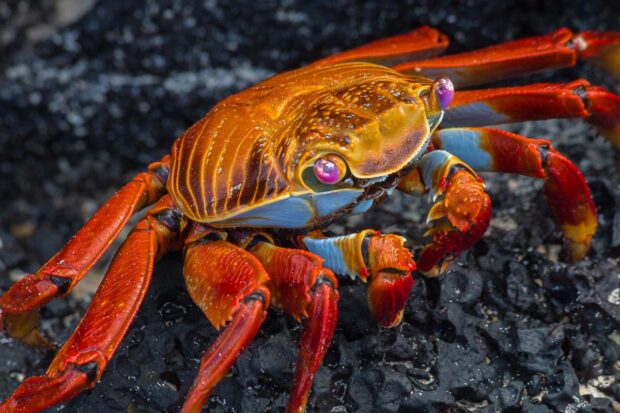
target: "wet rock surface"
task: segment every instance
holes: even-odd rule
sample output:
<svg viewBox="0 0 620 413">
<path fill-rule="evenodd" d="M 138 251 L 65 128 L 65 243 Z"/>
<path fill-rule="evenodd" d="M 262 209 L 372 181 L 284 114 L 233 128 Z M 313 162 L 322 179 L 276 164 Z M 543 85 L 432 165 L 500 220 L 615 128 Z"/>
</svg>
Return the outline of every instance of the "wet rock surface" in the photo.
<svg viewBox="0 0 620 413">
<path fill-rule="evenodd" d="M 620 28 L 620 10 L 609 2 L 592 1 L 582 4 L 558 2 L 543 8 L 535 1 L 480 5 L 472 1 L 456 6 L 450 2 L 359 3 L 344 1 L 293 2 L 141 1 L 92 1 L 69 19 L 63 11 L 72 1 L 13 1 L 0 5 L 0 207 L 0 289 L 4 289 L 26 272 L 32 272 L 64 243 L 111 193 L 145 165 L 167 152 L 173 139 L 220 99 L 272 74 L 307 63 L 323 55 L 425 24 L 434 25 L 452 37 L 451 51 L 470 49 L 512 38 L 547 32 L 565 24 L 577 30 Z M 582 169 L 591 186 L 602 220 L 589 258 L 572 266 L 561 261 L 561 240 L 541 200 L 540 183 L 513 177 L 486 176 L 495 214 L 487 236 L 437 280 L 418 277 L 401 326 L 389 330 L 379 329 L 370 318 L 364 286 L 343 279 L 338 328 L 323 367 L 318 372 L 309 404 L 309 411 L 332 412 L 462 412 L 610 412 L 620 403 L 620 272 L 618 262 L 620 239 L 620 182 L 611 145 L 579 121 L 550 121 L 514 126 L 514 130 L 533 137 L 548 137 Z M 148 297 L 97 387 L 53 411 L 86 412 L 144 412 L 177 411 L 194 377 L 200 355 L 217 334 L 190 300 L 182 283 L 180 254 L 173 254 L 158 264 Z M 208 411 L 245 412 L 281 411 L 286 403 L 300 330 L 291 318 L 272 310 L 256 339 L 209 398 Z M 360 218 L 356 216 L 331 228 L 338 233 L 368 226 L 407 235 L 416 252 L 424 229 L 425 201 L 397 196 Z M 5 398 L 25 376 L 42 373 L 54 355 L 0 338 L 0 397 Z M 57 344 L 66 339 L 89 302 L 87 297 L 54 301 L 41 311 L 41 327 Z M 582 76 L 618 90 L 607 76 L 585 64 L 579 68 L 535 76 L 535 80 L 567 80 Z"/>
</svg>

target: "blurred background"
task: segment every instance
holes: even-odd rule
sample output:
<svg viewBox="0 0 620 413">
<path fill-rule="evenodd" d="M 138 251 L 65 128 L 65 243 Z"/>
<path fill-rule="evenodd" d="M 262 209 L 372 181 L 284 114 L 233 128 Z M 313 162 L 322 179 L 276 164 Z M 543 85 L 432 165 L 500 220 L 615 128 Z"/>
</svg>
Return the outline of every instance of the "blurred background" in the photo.
<svg viewBox="0 0 620 413">
<path fill-rule="evenodd" d="M 281 71 L 295 68 L 326 55 L 423 25 L 432 25 L 451 37 L 450 52 L 458 52 L 521 37 L 545 33 L 565 25 L 574 30 L 620 30 L 620 3 L 602 0 L 582 1 L 347 1 L 89 0 L 0 0 L 0 290 L 33 270 L 56 252 L 114 190 L 168 151 L 173 140 L 220 99 Z M 620 399 L 617 329 L 620 311 L 609 297 L 618 291 L 617 249 L 620 244 L 619 189 L 612 146 L 578 121 L 552 121 L 511 127 L 529 136 L 556 138 L 557 146 L 580 166 L 592 186 L 602 219 L 591 260 L 579 266 L 565 266 L 558 257 L 561 244 L 544 207 L 539 206 L 539 187 L 519 178 L 489 178 L 489 187 L 496 210 L 488 240 L 461 261 L 468 274 L 447 276 L 438 282 L 419 281 L 414 296 L 419 297 L 400 331 L 388 333 L 360 320 L 367 316 L 363 287 L 344 285 L 353 298 L 346 299 L 335 347 L 310 400 L 314 411 L 464 411 L 609 411 Z M 202 349 L 215 335 L 188 302 L 175 302 L 181 288 L 179 256 L 163 263 L 162 274 L 177 281 L 155 281 L 166 297 L 152 296 L 140 316 L 142 329 L 170 338 L 155 346 L 148 337 L 123 344 L 123 356 L 95 391 L 74 401 L 64 411 L 160 411 L 176 411 Z M 284 404 L 291 371 L 288 365 L 279 366 L 268 353 L 293 355 L 298 332 L 294 324 L 276 313 L 239 369 L 248 377 L 228 380 L 210 404 L 224 411 L 278 411 Z M 78 320 L 105 267 L 109 257 L 80 286 L 74 299 L 50 305 L 43 313 L 43 330 L 60 343 Z M 0 341 L 0 360 L 12 360 L 0 366 L 0 397 L 6 396 L 26 374 L 40 373 L 50 359 L 50 353 L 28 349 L 10 340 Z M 397 199 L 368 217 L 375 227 L 407 234 L 412 239 L 420 239 L 426 208 L 422 202 Z M 584 77 L 618 91 L 617 83 L 588 64 L 516 81 L 563 81 Z M 471 301 L 445 295 L 447 286 L 464 289 L 475 287 Z M 456 378 L 442 377 L 470 358 L 487 365 L 483 370 L 476 362 Z M 509 337 L 502 338 L 488 323 L 507 318 Z M 361 224 L 352 218 L 334 229 L 353 229 Z M 602 388 L 590 382 L 603 376 L 612 381 Z M 544 349 L 522 346 L 536 339 Z M 438 365 L 440 359 L 455 361 L 456 365 Z M 504 348 L 497 341 L 514 343 L 514 348 Z M 178 360 L 171 356 L 170 346 L 178 349 Z M 149 360 L 134 359 L 148 350 Z M 570 298 L 557 304 L 557 296 Z"/>
</svg>

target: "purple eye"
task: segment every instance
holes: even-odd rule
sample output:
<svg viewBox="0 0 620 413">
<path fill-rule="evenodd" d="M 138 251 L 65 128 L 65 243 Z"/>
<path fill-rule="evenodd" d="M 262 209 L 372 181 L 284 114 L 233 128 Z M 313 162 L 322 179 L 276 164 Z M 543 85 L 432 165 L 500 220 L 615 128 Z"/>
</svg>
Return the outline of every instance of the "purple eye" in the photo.
<svg viewBox="0 0 620 413">
<path fill-rule="evenodd" d="M 440 78 L 435 81 L 435 93 L 440 106 L 441 110 L 445 110 L 449 106 L 452 101 L 454 97 L 454 87 L 450 79 L 446 78 Z"/>
<path fill-rule="evenodd" d="M 341 178 L 341 172 L 339 166 L 333 159 L 325 158 L 318 158 L 314 163 L 313 167 L 314 173 L 317 179 L 322 183 L 330 185 L 339 182 Z"/>
</svg>

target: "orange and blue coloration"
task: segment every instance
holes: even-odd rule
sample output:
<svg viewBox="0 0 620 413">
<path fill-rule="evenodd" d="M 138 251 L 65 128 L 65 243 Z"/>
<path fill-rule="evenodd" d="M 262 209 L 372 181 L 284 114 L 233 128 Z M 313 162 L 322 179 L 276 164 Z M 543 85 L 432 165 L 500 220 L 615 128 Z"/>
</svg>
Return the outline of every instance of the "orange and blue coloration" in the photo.
<svg viewBox="0 0 620 413">
<path fill-rule="evenodd" d="M 184 251 L 184 275 L 189 295 L 212 324 L 223 331 L 202 357 L 198 373 L 181 412 L 200 412 L 209 394 L 256 335 L 270 305 L 282 309 L 304 325 L 287 412 L 304 412 L 315 374 L 328 349 L 338 319 L 338 274 L 357 278 L 368 284 L 368 304 L 375 319 L 384 328 L 398 325 L 414 283 L 414 270 L 431 277 L 440 274 L 462 252 L 483 237 L 491 218 L 491 201 L 477 172 L 482 171 L 519 174 L 544 180 L 544 196 L 566 242 L 568 259 L 575 262 L 587 254 L 597 226 L 596 209 L 584 177 L 571 161 L 553 149 L 549 140 L 533 139 L 482 126 L 508 122 L 566 117 L 584 118 L 620 148 L 620 96 L 582 80 L 568 83 L 462 90 L 519 75 L 575 65 L 580 58 L 595 61 L 616 76 L 620 76 L 620 32 L 571 32 L 567 29 L 461 54 L 436 57 L 448 47 L 447 36 L 425 26 L 410 33 L 381 40 L 325 58 L 303 68 L 277 75 L 222 101 L 176 140 L 169 155 L 151 165 L 113 196 L 64 247 L 35 273 L 25 276 L 0 297 L 0 327 L 28 342 L 34 336 L 15 326 L 52 299 L 70 292 L 112 243 L 131 216 L 144 207 L 151 207 L 122 244 L 79 326 L 61 348 L 44 375 L 27 378 L 0 406 L 2 413 L 37 412 L 66 401 L 97 383 L 144 299 L 156 260 L 169 251 Z M 333 221 L 345 215 L 364 212 L 396 190 L 430 197 L 427 237 L 416 263 L 403 237 L 370 229 L 331 238 L 322 231 Z"/>
</svg>

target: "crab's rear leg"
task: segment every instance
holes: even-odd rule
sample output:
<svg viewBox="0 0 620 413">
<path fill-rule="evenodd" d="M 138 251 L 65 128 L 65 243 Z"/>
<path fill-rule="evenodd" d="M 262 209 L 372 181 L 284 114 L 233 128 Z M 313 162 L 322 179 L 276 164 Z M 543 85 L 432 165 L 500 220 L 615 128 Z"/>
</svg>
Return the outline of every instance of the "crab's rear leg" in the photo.
<svg viewBox="0 0 620 413">
<path fill-rule="evenodd" d="M 222 332 L 202 357 L 198 373 L 181 410 L 184 413 L 201 413 L 204 404 L 211 391 L 227 372 L 257 333 L 266 315 L 266 310 L 270 302 L 270 294 L 265 285 L 270 278 L 259 261 L 244 249 L 222 239 L 226 234 L 219 235 L 208 229 L 203 229 L 198 237 L 189 237 L 185 254 L 184 275 L 188 291 L 194 301 L 216 328 L 224 327 Z M 193 227 L 200 229 L 200 224 Z"/>
<path fill-rule="evenodd" d="M 559 118 L 583 118 L 594 126 L 618 148 L 620 148 L 620 97 L 602 87 L 590 85 L 586 80 L 577 80 L 566 84 L 544 83 L 521 86 L 457 92 L 442 121 L 442 127 L 481 126 L 523 121 Z"/>
<path fill-rule="evenodd" d="M 290 413 L 300 413 L 304 412 L 315 374 L 322 362 L 331 342 L 337 322 L 338 314 L 337 302 L 339 297 L 337 280 L 332 271 L 322 265 L 322 258 L 307 251 L 277 247 L 269 242 L 259 242 L 249 249 L 262 263 L 271 277 L 268 286 L 272 294 L 274 304 L 290 314 L 299 321 L 304 318 L 304 328 L 301 338 L 294 379 L 286 411 Z"/>
<path fill-rule="evenodd" d="M 548 34 L 520 39 L 476 50 L 395 65 L 394 69 L 404 73 L 427 76 L 431 78 L 448 77 L 458 88 L 488 83 L 512 77 L 525 75 L 548 69 L 554 69 L 574 66 L 578 59 L 594 60 L 620 80 L 620 32 L 599 32 L 591 31 L 575 34 L 565 27 Z"/>
<path fill-rule="evenodd" d="M 362 61 L 371 62 L 388 66 L 407 61 L 426 58 L 438 55 L 448 47 L 448 37 L 436 30 L 426 26 L 424 26 L 405 34 L 393 36 L 375 41 L 350 50 L 345 51 L 326 57 L 315 62 L 311 65 L 318 66 L 345 62 L 358 61 Z"/>
<path fill-rule="evenodd" d="M 107 249 L 133 214 L 144 207 L 158 200 L 165 192 L 165 182 L 167 177 L 168 161 L 167 157 L 161 161 L 150 165 L 149 171 L 138 175 L 108 200 L 62 249 L 47 262 L 34 274 L 28 275 L 17 282 L 0 298 L 0 320 L 7 315 L 31 311 L 45 304 L 57 296 L 68 293 L 83 277 Z"/>
<path fill-rule="evenodd" d="M 568 257 L 572 262 L 584 257 L 588 251 L 597 226 L 596 209 L 588 186 L 582 174 L 572 162 L 552 148 L 550 141 L 539 139 L 531 139 L 501 130 L 488 128 L 455 128 L 440 130 L 433 137 L 433 145 L 457 156 L 477 171 L 484 171 L 513 173 L 543 179 L 545 198 L 550 210 L 566 241 Z"/>
<path fill-rule="evenodd" d="M 79 325 L 55 357 L 45 375 L 27 378 L 0 406 L 2 413 L 34 413 L 70 399 L 85 389 L 95 385 L 131 323 L 145 296 L 151 277 L 154 261 L 169 249 L 177 247 L 178 241 L 178 214 L 172 205 L 169 197 L 165 197 L 154 209 L 152 213 L 140 221 L 128 236 L 114 258 L 104 279 Z"/>
<path fill-rule="evenodd" d="M 428 275 L 439 275 L 459 253 L 473 246 L 484 234 L 490 222 L 491 214 L 491 201 L 484 189 L 482 179 L 463 161 L 447 151 L 436 150 L 424 155 L 413 170 L 400 181 L 398 189 L 409 194 L 418 193 L 427 193 L 433 205 L 428 214 L 427 222 L 432 222 L 434 226 L 424 235 L 430 237 L 430 241 L 424 246 L 418 260 L 418 270 Z"/>
</svg>

